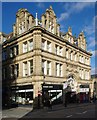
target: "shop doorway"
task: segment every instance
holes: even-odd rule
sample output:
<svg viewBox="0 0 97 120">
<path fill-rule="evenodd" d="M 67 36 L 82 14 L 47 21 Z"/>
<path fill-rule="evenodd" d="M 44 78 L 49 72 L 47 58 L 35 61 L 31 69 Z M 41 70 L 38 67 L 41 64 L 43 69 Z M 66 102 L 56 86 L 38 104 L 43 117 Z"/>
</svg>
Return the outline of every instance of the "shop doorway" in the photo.
<svg viewBox="0 0 97 120">
<path fill-rule="evenodd" d="M 42 102 L 44 106 L 45 104 L 46 99 L 50 99 L 51 100 L 53 105 L 56 104 L 62 103 L 63 99 L 62 101 L 62 95 L 63 85 L 53 84 L 42 84 Z"/>
</svg>

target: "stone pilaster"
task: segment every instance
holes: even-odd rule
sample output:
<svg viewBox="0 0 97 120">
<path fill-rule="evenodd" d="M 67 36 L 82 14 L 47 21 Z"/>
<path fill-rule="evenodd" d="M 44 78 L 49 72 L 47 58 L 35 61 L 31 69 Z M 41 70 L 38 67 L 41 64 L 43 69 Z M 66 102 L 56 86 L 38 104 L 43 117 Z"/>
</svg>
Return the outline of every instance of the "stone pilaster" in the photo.
<svg viewBox="0 0 97 120">
<path fill-rule="evenodd" d="M 34 61 L 33 66 L 34 67 L 33 70 L 34 68 L 33 75 L 42 75 L 42 69 L 41 68 L 42 64 L 41 51 L 41 40 L 42 42 L 41 37 L 41 31 L 37 30 L 36 31 L 35 30 L 33 34 L 34 44 L 34 52 L 33 63 Z"/>
<path fill-rule="evenodd" d="M 66 46 L 64 46 L 63 49 L 62 54 L 65 59 L 66 57 Z"/>
<path fill-rule="evenodd" d="M 20 62 L 19 65 L 19 77 L 21 78 L 23 75 L 23 62 Z"/>
<path fill-rule="evenodd" d="M 23 52 L 23 43 L 21 41 L 19 44 L 19 54 L 22 54 Z"/>
<path fill-rule="evenodd" d="M 17 32 L 17 36 L 19 33 L 19 16 L 17 14 L 16 20 Z"/>
<path fill-rule="evenodd" d="M 63 65 L 63 77 L 66 77 L 67 73 L 66 68 L 67 70 L 67 66 L 65 62 Z"/>
<path fill-rule="evenodd" d="M 29 28 L 33 27 L 32 26 L 32 16 L 30 14 L 29 19 Z"/>
<path fill-rule="evenodd" d="M 47 20 L 46 25 L 46 29 L 49 30 L 49 13 L 47 11 L 46 13 L 47 17 L 46 15 Z"/>
<path fill-rule="evenodd" d="M 55 61 L 52 61 L 52 65 L 51 69 L 52 73 L 52 76 L 56 76 L 56 65 Z"/>
<path fill-rule="evenodd" d="M 53 41 L 52 44 L 51 48 L 53 53 L 55 54 L 55 45 Z"/>
<path fill-rule="evenodd" d="M 27 25 L 28 27 L 27 20 L 27 12 L 25 12 L 25 31 L 27 31 Z"/>
<path fill-rule="evenodd" d="M 56 36 L 56 28 L 57 30 L 56 23 L 56 16 L 54 16 L 54 21 L 53 19 L 54 23 L 54 33 Z"/>
<path fill-rule="evenodd" d="M 45 16 L 43 14 L 41 18 L 42 20 L 42 27 L 45 27 Z"/>
<path fill-rule="evenodd" d="M 37 81 L 37 82 L 34 83 L 33 88 L 33 92 L 34 90 L 33 95 L 33 107 L 34 109 L 39 108 L 41 108 L 43 106 L 42 103 L 42 83 Z"/>
</svg>

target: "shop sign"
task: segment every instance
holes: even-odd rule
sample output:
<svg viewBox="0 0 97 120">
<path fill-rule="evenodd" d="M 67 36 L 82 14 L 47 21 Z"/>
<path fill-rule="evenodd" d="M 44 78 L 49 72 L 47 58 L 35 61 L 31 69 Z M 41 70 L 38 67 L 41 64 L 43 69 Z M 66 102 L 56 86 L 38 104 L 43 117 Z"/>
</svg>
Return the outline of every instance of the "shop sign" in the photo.
<svg viewBox="0 0 97 120">
<path fill-rule="evenodd" d="M 64 83 L 63 85 L 63 89 L 66 89 L 67 87 L 67 83 Z"/>
<path fill-rule="evenodd" d="M 43 88 L 53 88 L 53 86 L 43 86 Z"/>
<path fill-rule="evenodd" d="M 80 88 L 80 91 L 78 92 L 89 92 L 89 88 Z"/>
</svg>

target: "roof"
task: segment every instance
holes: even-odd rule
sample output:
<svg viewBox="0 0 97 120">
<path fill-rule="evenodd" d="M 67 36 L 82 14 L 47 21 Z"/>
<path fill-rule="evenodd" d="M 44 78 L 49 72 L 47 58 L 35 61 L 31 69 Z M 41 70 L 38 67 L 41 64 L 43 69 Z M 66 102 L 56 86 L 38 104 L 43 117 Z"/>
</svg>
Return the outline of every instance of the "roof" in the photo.
<svg viewBox="0 0 97 120">
<path fill-rule="evenodd" d="M 91 74 L 91 78 L 97 78 L 97 74 L 93 74 L 92 76 Z"/>
</svg>

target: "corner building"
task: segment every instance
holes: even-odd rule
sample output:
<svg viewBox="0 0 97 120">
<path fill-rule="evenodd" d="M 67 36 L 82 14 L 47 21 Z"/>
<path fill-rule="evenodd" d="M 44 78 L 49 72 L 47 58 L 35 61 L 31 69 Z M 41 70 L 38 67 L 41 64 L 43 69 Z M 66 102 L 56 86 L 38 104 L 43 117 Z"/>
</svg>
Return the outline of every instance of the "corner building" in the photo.
<svg viewBox="0 0 97 120">
<path fill-rule="evenodd" d="M 5 33 L 1 33 L 2 45 L 3 49 L 2 50 L 2 57 L 3 65 L 2 70 L 3 86 L 4 104 L 10 104 L 10 100 L 15 101 L 22 104 L 31 103 L 34 101 L 34 105 L 37 106 L 38 102 L 39 102 L 38 95 L 42 94 L 43 88 L 48 88 L 47 91 L 48 91 L 52 97 L 55 90 L 57 94 L 61 92 L 62 92 L 62 87 L 59 87 L 65 85 L 64 84 L 67 80 L 71 89 L 68 93 L 69 98 L 72 99 L 69 97 L 75 94 L 78 94 L 81 103 L 82 100 L 83 102 L 84 96 L 88 98 L 89 100 L 89 96 L 92 95 L 92 91 L 91 87 L 92 83 L 90 73 L 91 72 L 90 59 L 92 54 L 88 52 L 87 53 L 87 49 L 86 40 L 83 31 L 80 33 L 78 37 L 73 36 L 72 33 L 72 29 L 69 27 L 67 32 L 65 33 L 60 32 L 60 26 L 57 22 L 57 18 L 51 6 L 47 10 L 46 8 L 46 12 L 41 16 L 41 20 L 38 19 L 37 12 L 35 17 L 28 12 L 27 9 L 22 8 L 17 11 L 16 16 L 16 21 L 14 25 L 13 26 L 13 32 L 7 35 Z M 44 82 L 45 86 L 42 86 Z"/>
</svg>

